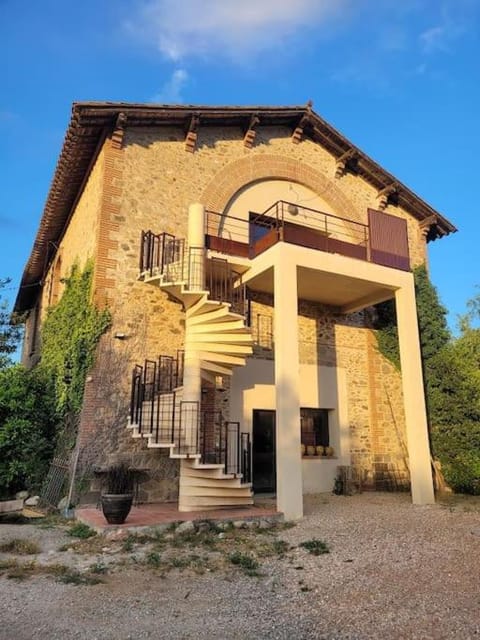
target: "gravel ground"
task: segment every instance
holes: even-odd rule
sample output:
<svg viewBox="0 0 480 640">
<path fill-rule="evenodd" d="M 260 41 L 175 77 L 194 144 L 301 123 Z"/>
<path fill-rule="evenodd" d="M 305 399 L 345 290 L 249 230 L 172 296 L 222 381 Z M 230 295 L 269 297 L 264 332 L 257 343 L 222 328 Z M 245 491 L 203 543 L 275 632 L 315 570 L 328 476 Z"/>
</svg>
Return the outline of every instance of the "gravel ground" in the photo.
<svg viewBox="0 0 480 640">
<path fill-rule="evenodd" d="M 60 639 L 119 640 L 151 638 L 184 639 L 369 639 L 381 638 L 464 639 L 480 637 L 480 500 L 459 498 L 447 504 L 424 507 L 411 506 L 408 494 L 364 494 L 350 497 L 324 496 L 306 497 L 305 504 L 306 517 L 293 528 L 280 530 L 275 535 L 293 546 L 286 555 L 263 558 L 259 577 L 246 576 L 236 567 L 200 575 L 174 569 L 165 576 L 148 567 L 118 566 L 106 575 L 104 584 L 81 586 L 59 583 L 52 577 L 35 575 L 21 582 L 0 576 L 0 636 L 1 640 Z M 60 562 L 80 568 L 121 556 L 108 546 L 84 556 L 57 549 L 70 539 L 62 529 L 41 529 L 32 525 L 1 525 L 0 542 L 19 536 L 37 540 L 43 546 L 38 562 Z M 327 542 L 331 553 L 315 557 L 296 545 L 314 537 Z M 257 533 L 261 538 L 272 534 Z M 192 551 L 183 548 L 176 553 Z"/>
</svg>

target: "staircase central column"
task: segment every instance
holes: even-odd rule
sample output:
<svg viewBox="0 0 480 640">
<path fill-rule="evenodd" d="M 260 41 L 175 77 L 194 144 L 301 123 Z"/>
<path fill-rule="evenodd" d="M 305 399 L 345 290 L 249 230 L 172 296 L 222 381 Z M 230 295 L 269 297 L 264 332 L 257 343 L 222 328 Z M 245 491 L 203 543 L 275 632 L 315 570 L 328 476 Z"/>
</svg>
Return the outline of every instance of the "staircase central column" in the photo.
<svg viewBox="0 0 480 640">
<path fill-rule="evenodd" d="M 274 266 L 274 323 L 276 418 L 276 463 L 277 485 L 277 509 L 284 513 L 286 519 L 297 519 L 303 517 L 303 497 L 300 419 L 300 381 L 298 335 L 297 271 L 296 264 L 279 261 Z"/>
<path fill-rule="evenodd" d="M 195 336 L 189 335 L 189 328 L 187 319 L 185 330 L 184 375 L 183 386 L 183 413 L 181 417 L 186 443 L 190 448 L 196 447 L 197 443 L 199 412 L 201 404 L 201 377 L 200 358 L 197 350 L 191 346 Z M 189 205 L 188 216 L 187 253 L 185 262 L 187 266 L 187 286 L 189 291 L 205 291 L 205 240 L 204 221 L 205 213 L 204 206 L 199 203 Z M 196 405 L 198 412 L 194 411 Z"/>
</svg>

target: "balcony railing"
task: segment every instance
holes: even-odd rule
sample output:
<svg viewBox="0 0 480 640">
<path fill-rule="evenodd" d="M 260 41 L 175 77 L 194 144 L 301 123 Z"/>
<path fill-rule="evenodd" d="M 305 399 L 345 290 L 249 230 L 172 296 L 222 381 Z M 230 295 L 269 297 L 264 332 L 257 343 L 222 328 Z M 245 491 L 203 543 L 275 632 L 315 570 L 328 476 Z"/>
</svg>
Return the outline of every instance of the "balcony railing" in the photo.
<svg viewBox="0 0 480 640">
<path fill-rule="evenodd" d="M 325 252 L 338 254 L 404 270 L 410 270 L 406 220 L 377 211 L 368 210 L 368 225 L 285 201 L 279 201 L 262 213 L 250 212 L 247 220 L 210 211 L 207 212 L 205 232 L 207 248 L 217 252 L 247 258 L 254 258 L 275 244 L 281 241 Z"/>
<path fill-rule="evenodd" d="M 159 275 L 163 276 L 165 282 L 177 283 L 182 282 L 186 289 L 194 291 L 209 290 L 209 298 L 216 301 L 229 303 L 233 312 L 246 316 L 247 312 L 246 287 L 241 283 L 241 275 L 235 271 L 226 259 L 214 258 L 207 260 L 206 249 L 193 247 L 187 247 L 185 241 L 167 233 L 156 234 L 151 231 L 142 231 L 139 269 L 142 276 L 150 276 Z"/>
</svg>

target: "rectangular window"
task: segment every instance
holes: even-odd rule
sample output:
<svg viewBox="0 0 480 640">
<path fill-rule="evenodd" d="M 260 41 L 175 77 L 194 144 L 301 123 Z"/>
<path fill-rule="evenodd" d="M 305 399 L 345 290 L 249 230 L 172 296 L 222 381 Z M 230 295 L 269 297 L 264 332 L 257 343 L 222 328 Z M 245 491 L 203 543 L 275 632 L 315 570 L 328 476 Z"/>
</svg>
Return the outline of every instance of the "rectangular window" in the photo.
<svg viewBox="0 0 480 640">
<path fill-rule="evenodd" d="M 329 409 L 305 408 L 301 408 L 300 412 L 301 418 L 301 443 L 306 446 L 330 446 L 328 417 Z"/>
</svg>

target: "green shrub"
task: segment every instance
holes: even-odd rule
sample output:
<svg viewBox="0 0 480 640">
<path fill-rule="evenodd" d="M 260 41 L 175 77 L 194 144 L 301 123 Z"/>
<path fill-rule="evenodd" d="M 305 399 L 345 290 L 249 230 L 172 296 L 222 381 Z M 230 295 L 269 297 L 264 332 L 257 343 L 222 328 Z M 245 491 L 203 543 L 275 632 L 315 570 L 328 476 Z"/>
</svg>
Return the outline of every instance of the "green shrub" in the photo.
<svg viewBox="0 0 480 640">
<path fill-rule="evenodd" d="M 57 427 L 59 420 L 55 407 L 54 389 L 50 381 L 39 369 L 29 371 L 19 364 L 0 370 L 0 498 L 9 498 L 21 489 L 39 490 L 54 451 Z"/>
<path fill-rule="evenodd" d="M 471 421 L 460 424 L 436 426 L 432 431 L 432 442 L 433 448 L 442 465 L 442 470 L 446 481 L 455 492 L 480 495 L 480 422 Z"/>
</svg>

